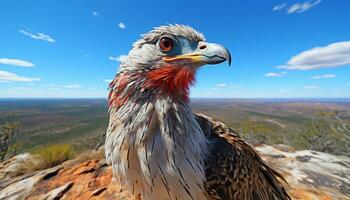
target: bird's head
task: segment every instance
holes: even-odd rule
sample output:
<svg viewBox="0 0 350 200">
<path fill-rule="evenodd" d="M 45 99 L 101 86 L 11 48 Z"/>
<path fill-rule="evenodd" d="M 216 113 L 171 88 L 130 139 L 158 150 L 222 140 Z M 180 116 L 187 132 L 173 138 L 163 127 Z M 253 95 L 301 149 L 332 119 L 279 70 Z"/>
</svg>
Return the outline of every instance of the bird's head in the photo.
<svg viewBox="0 0 350 200">
<path fill-rule="evenodd" d="M 142 36 L 133 46 L 128 55 L 123 58 L 121 63 L 120 70 L 115 79 L 111 84 L 112 89 L 111 93 L 119 91 L 127 87 L 131 88 L 129 84 L 137 84 L 132 92 L 138 92 L 135 90 L 152 90 L 154 95 L 166 95 L 171 97 L 176 100 L 183 100 L 188 101 L 189 87 L 194 83 L 196 70 L 201 66 L 207 64 L 217 64 L 226 61 L 231 64 L 231 56 L 228 50 L 224 47 L 218 44 L 206 42 L 202 34 L 190 27 L 181 25 L 169 25 L 158 27 Z"/>
</svg>

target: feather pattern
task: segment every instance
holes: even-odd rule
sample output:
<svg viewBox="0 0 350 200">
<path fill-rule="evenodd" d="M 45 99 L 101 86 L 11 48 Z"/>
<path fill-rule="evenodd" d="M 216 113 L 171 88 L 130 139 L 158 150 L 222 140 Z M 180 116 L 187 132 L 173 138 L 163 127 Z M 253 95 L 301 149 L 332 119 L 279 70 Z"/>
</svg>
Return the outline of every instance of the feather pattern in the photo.
<svg viewBox="0 0 350 200">
<path fill-rule="evenodd" d="M 179 93 L 180 88 L 173 88 L 163 87 L 168 84 L 159 84 L 158 81 L 180 81 L 175 78 L 179 70 L 170 70 L 170 73 L 152 75 L 152 77 L 147 73 L 143 73 L 126 71 L 118 73 L 114 81 L 110 85 L 109 106 L 110 118 L 109 125 L 106 136 L 106 161 L 113 166 L 113 171 L 127 189 L 147 200 L 160 199 L 205 199 L 204 185 L 205 175 L 203 161 L 207 151 L 207 141 L 193 115 L 187 101 L 186 93 Z M 191 84 L 192 78 L 186 79 L 187 84 Z"/>
<path fill-rule="evenodd" d="M 277 172 L 268 166 L 266 164 L 252 147 L 243 141 L 235 131 L 224 124 L 200 113 L 196 118 L 208 140 L 209 140 L 209 155 L 205 161 L 206 182 L 204 184 L 210 200 L 230 200 L 234 199 L 251 200 L 259 200 L 290 199 L 290 198 L 280 181 L 286 182 L 284 178 Z"/>
<path fill-rule="evenodd" d="M 123 186 L 134 194 L 139 200 L 225 200 L 240 199 L 247 200 L 290 199 L 281 182 L 282 176 L 265 164 L 256 151 L 241 139 L 237 133 L 223 124 L 203 115 L 194 115 L 190 107 L 189 94 L 189 88 L 194 83 L 196 67 L 179 64 L 164 63 L 161 58 L 166 55 L 157 48 L 155 42 L 164 35 L 188 40 L 185 44 L 195 44 L 204 40 L 203 35 L 189 27 L 180 25 L 159 27 L 143 36 L 143 38 L 136 42 L 126 58 L 121 63 L 120 70 L 110 84 L 109 88 L 110 92 L 108 97 L 110 118 L 105 141 L 105 150 L 106 160 L 112 167 L 115 177 L 120 179 Z"/>
</svg>

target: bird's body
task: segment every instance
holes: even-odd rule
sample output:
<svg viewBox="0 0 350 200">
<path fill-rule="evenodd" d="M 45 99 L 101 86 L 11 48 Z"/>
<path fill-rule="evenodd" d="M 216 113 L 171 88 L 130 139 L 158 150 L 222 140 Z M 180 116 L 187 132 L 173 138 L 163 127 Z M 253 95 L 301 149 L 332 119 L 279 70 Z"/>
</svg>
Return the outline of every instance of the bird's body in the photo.
<svg viewBox="0 0 350 200">
<path fill-rule="evenodd" d="M 116 139 L 114 149 L 114 160 L 111 161 L 114 169 L 120 177 L 123 185 L 127 185 L 128 189 L 137 195 L 141 193 L 142 199 L 149 199 L 153 200 L 158 199 L 205 199 L 203 191 L 203 184 L 205 179 L 204 170 L 202 163 L 207 146 L 205 137 L 197 124 L 192 113 L 185 112 L 187 105 L 171 104 L 169 99 L 160 99 L 153 102 L 144 103 L 135 106 L 129 105 L 134 108 L 127 111 L 125 117 L 132 118 L 124 120 L 137 120 L 139 128 L 132 134 L 125 130 L 129 130 L 133 128 L 121 124 L 116 124 L 115 128 L 120 130 L 113 133 L 117 134 L 108 136 Z M 181 134 L 175 138 L 175 134 Z M 181 128 L 187 130 L 176 130 Z M 186 197 L 187 192 L 190 196 Z M 112 145 L 107 142 L 106 145 Z"/>
<path fill-rule="evenodd" d="M 201 65 L 219 63 L 231 59 L 228 51 L 221 46 L 204 42 L 204 36 L 189 27 L 176 25 L 174 26 L 162 26 L 143 36 L 141 40 L 135 43 L 133 48 L 122 62 L 120 71 L 110 85 L 109 107 L 110 117 L 105 146 L 107 163 L 111 164 L 115 174 L 126 188 L 139 198 L 143 200 L 165 200 L 176 199 L 180 200 L 231 199 L 289 199 L 283 187 L 276 177 L 280 175 L 264 164 L 256 152 L 231 130 L 223 125 L 215 127 L 208 118 L 201 116 L 195 116 L 192 112 L 189 101 L 189 87 L 194 83 L 196 69 Z"/>
</svg>

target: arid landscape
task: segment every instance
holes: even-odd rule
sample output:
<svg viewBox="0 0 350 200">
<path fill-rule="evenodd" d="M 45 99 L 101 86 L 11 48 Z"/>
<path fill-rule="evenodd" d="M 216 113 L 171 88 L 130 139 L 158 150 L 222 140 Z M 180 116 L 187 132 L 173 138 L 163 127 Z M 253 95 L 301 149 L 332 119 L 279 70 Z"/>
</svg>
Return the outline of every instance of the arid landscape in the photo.
<svg viewBox="0 0 350 200">
<path fill-rule="evenodd" d="M 202 2 L 183 0 L 169 2 L 159 1 L 68 0 L 52 1 L 42 0 L 32 1 L 2 0 L 0 6 L 1 31 L 0 38 L 0 200 L 204 200 L 257 200 L 283 199 L 300 200 L 350 200 L 350 25 L 350 1 L 311 0 L 229 1 Z"/>
<path fill-rule="evenodd" d="M 108 119 L 106 101 L 102 99 L 59 99 L 14 100 L 9 99 L 0 101 L 0 113 L 3 118 L 1 123 L 10 122 L 20 122 L 17 139 L 17 156 L 9 155 L 5 161 L 0 164 L 0 199 L 130 199 L 134 199 L 130 192 L 122 190 L 120 184 L 112 178 L 111 168 L 106 165 L 103 154 L 103 135 L 106 129 Z M 334 199 L 349 199 L 350 191 L 350 183 L 349 132 L 350 118 L 349 114 L 350 102 L 346 99 L 329 100 L 323 99 L 304 100 L 242 99 L 193 99 L 193 110 L 198 113 L 203 113 L 227 124 L 235 129 L 258 150 L 265 161 L 284 176 L 288 182 L 287 189 L 293 199 L 327 200 Z"/>
<path fill-rule="evenodd" d="M 195 113 L 203 113 L 225 123 L 238 131 L 242 137 L 254 144 L 264 143 L 269 144 L 286 144 L 298 149 L 311 149 L 341 155 L 350 155 L 349 131 L 350 119 L 350 99 L 344 99 L 192 99 L 192 106 Z M 0 116 L 5 120 L 19 122 L 21 127 L 18 139 L 21 145 L 19 152 L 33 151 L 52 144 L 68 144 L 72 146 L 75 152 L 79 152 L 95 148 L 103 142 L 103 136 L 108 123 L 108 112 L 106 100 L 101 99 L 4 99 L 0 101 Z"/>
</svg>

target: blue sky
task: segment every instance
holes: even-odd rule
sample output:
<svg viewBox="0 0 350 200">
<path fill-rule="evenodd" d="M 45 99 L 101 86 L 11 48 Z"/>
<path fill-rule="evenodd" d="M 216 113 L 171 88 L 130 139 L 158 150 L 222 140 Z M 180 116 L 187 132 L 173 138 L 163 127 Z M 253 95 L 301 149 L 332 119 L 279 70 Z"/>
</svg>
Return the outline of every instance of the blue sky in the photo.
<svg viewBox="0 0 350 200">
<path fill-rule="evenodd" d="M 147 32 L 155 26 L 178 23 L 192 26 L 205 34 L 208 41 L 222 44 L 230 50 L 233 57 L 231 68 L 224 64 L 202 67 L 197 74 L 197 83 L 191 91 L 191 97 L 278 98 L 305 98 L 310 97 L 317 98 L 350 97 L 350 1 L 334 0 L 287 1 L 281 0 L 217 1 L 135 1 L 89 0 L 39 0 L 33 1 L 1 0 L 0 5 L 0 97 L 57 97 L 61 98 L 96 97 L 106 97 L 108 81 L 113 78 L 118 68 L 120 55 L 127 54 L 133 42 L 138 39 L 140 34 Z"/>
</svg>

